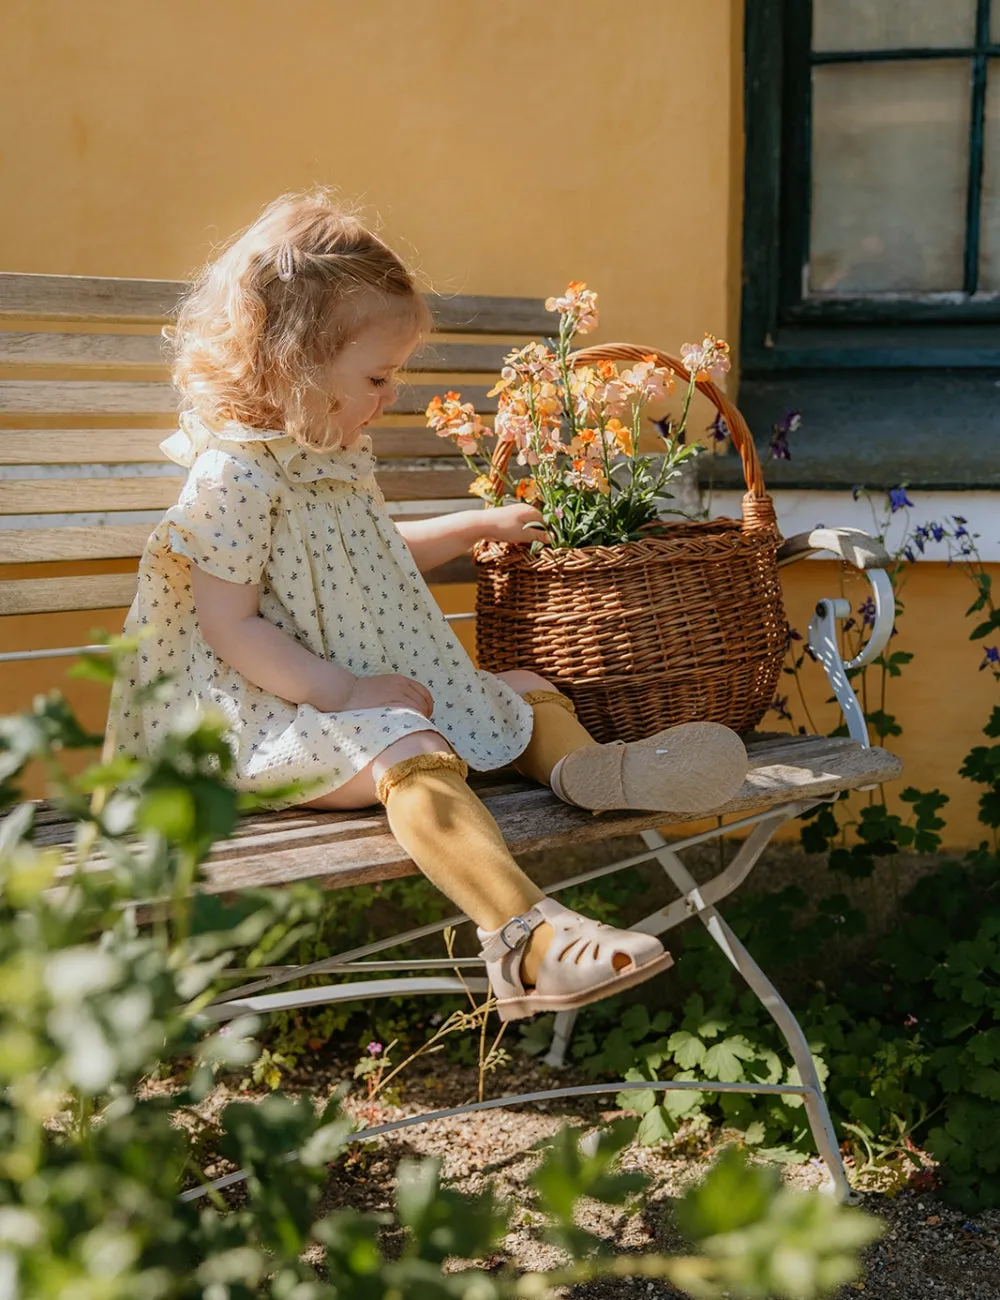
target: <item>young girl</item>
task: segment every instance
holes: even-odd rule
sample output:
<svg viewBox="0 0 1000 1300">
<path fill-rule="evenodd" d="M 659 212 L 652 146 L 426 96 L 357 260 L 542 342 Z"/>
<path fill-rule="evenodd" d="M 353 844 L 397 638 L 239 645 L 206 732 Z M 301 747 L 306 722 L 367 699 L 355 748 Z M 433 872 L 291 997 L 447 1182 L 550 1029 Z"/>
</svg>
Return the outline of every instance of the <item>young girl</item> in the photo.
<svg viewBox="0 0 1000 1300">
<path fill-rule="evenodd" d="M 204 270 L 182 306 L 175 332 L 175 379 L 183 398 L 182 428 L 162 445 L 169 457 L 189 470 L 184 490 L 148 540 L 126 631 L 146 632 L 113 700 L 110 727 L 120 750 L 143 754 L 166 732 L 173 703 L 134 702 L 130 692 L 165 671 L 178 682 L 180 697 L 223 711 L 240 788 L 258 791 L 294 780 L 306 783 L 308 808 L 346 810 L 383 803 L 393 834 L 423 872 L 476 923 L 488 974 L 504 1020 L 581 1005 L 646 980 L 672 961 L 654 937 L 600 925 L 545 897 L 515 864 L 493 819 L 465 782 L 469 768 L 485 772 L 511 763 L 565 801 L 592 810 L 635 808 L 697 812 L 729 800 L 744 780 L 747 754 L 735 733 L 711 723 L 686 724 L 635 744 L 597 745 L 578 722 L 568 699 L 530 671 L 490 675 L 473 667 L 420 575 L 469 550 L 478 539 L 536 540 L 539 512 L 521 504 L 395 525 L 377 488 L 368 425 L 394 402 L 396 375 L 430 323 L 429 311 L 403 264 L 378 237 L 322 196 L 281 198 Z"/>
</svg>

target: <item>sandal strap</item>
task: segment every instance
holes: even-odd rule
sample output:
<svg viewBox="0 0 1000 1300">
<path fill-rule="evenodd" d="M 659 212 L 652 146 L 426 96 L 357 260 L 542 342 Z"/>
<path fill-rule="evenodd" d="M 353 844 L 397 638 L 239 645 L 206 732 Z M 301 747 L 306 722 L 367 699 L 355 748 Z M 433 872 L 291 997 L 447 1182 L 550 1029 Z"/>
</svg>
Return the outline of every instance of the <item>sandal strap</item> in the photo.
<svg viewBox="0 0 1000 1300">
<path fill-rule="evenodd" d="M 516 951 L 523 947 L 534 930 L 546 920 L 538 905 L 535 905 L 526 912 L 510 919 L 502 927 L 488 935 L 482 936 L 482 948 L 478 956 L 487 963 L 500 960 L 507 953 Z"/>
</svg>

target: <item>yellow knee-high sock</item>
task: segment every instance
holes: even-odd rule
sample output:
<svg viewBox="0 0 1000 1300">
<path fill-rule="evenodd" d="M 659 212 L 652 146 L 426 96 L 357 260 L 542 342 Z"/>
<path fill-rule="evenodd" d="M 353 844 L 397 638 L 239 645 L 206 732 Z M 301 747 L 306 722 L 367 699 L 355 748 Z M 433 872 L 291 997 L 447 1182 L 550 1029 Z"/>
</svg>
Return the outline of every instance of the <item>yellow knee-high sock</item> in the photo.
<svg viewBox="0 0 1000 1300">
<path fill-rule="evenodd" d="M 555 691 L 539 690 L 526 693 L 523 699 L 532 706 L 534 722 L 531 738 L 527 748 L 512 764 L 518 772 L 542 784 L 550 784 L 551 773 L 559 761 L 576 750 L 597 744 L 576 717 L 574 706 L 567 696 Z"/>
<path fill-rule="evenodd" d="M 378 796 L 385 806 L 389 825 L 397 840 L 427 877 L 483 930 L 495 930 L 545 897 L 513 859 L 494 818 L 466 783 L 467 765 L 455 754 L 442 752 L 406 758 L 386 771 L 377 783 Z"/>
</svg>

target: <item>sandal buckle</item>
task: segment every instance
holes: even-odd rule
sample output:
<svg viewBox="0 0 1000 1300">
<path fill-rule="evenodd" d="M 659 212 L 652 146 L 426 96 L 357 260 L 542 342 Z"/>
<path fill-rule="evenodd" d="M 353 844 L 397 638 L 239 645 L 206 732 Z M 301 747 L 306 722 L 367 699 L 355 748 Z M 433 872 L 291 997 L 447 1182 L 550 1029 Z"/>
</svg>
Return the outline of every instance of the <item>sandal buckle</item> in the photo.
<svg viewBox="0 0 1000 1300">
<path fill-rule="evenodd" d="M 513 952 L 522 946 L 531 936 L 533 929 L 523 915 L 512 918 L 500 929 L 498 937 L 509 951 Z M 509 938 L 507 932 L 511 927 L 519 927 L 520 933 L 513 941 Z"/>
</svg>

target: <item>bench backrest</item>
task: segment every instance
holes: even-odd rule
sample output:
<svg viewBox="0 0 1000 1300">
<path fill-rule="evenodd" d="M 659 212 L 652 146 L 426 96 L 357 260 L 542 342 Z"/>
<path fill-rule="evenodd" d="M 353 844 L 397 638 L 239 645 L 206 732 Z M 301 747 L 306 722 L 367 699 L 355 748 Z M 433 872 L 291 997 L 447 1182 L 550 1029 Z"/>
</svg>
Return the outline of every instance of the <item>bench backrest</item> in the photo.
<svg viewBox="0 0 1000 1300">
<path fill-rule="evenodd" d="M 0 616 L 118 608 L 130 604 L 135 587 L 134 564 L 161 513 L 175 501 L 184 471 L 163 458 L 157 445 L 176 424 L 177 395 L 168 379 L 162 330 L 187 286 L 182 282 L 0 273 Z M 537 299 L 457 296 L 431 298 L 435 332 L 414 358 L 393 411 L 372 430 L 382 490 L 394 514 L 413 517 L 474 504 L 467 494 L 470 473 L 453 446 L 424 427 L 423 411 L 433 394 L 457 386 L 482 414 L 496 408 L 486 394 L 509 347 L 551 332 L 553 319 Z M 436 571 L 434 582 L 471 580 L 471 564 L 461 563 Z"/>
</svg>

